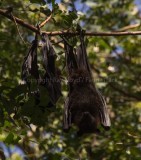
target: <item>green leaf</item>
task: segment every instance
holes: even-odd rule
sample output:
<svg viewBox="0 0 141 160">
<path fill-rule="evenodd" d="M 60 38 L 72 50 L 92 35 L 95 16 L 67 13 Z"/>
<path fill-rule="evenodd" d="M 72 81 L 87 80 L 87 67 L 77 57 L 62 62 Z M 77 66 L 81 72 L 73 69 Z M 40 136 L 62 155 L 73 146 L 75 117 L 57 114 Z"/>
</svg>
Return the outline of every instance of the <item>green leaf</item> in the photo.
<svg viewBox="0 0 141 160">
<path fill-rule="evenodd" d="M 31 3 L 35 3 L 39 0 L 30 0 Z"/>
<path fill-rule="evenodd" d="M 62 12 L 59 8 L 58 4 L 55 3 L 53 6 L 53 13 L 54 15 L 58 14 Z"/>
<path fill-rule="evenodd" d="M 20 135 L 19 137 L 18 135 L 15 139 L 14 137 L 14 143 L 18 143 L 21 139 Z"/>
<path fill-rule="evenodd" d="M 4 112 L 2 108 L 1 107 L 0 105 L 0 126 L 3 126 L 4 124 Z"/>
<path fill-rule="evenodd" d="M 52 7 L 54 10 L 55 6 L 55 0 L 51 0 L 52 4 Z"/>
<path fill-rule="evenodd" d="M 77 14 L 74 12 L 69 12 L 69 16 L 74 20 L 78 18 Z"/>
<path fill-rule="evenodd" d="M 33 5 L 32 3 L 29 7 L 29 10 L 33 12 L 37 12 L 40 11 L 40 5 L 35 3 Z"/>
<path fill-rule="evenodd" d="M 40 8 L 40 12 L 41 12 L 47 16 L 49 16 L 51 14 L 51 10 L 48 8 L 47 8 L 46 4 L 45 6 L 41 6 Z"/>
<path fill-rule="evenodd" d="M 10 97 L 15 99 L 16 97 L 27 92 L 27 85 L 19 85 L 17 86 L 11 90 L 11 92 L 9 94 Z"/>
<path fill-rule="evenodd" d="M 6 138 L 5 138 L 4 142 L 8 144 L 10 144 L 14 142 L 14 135 L 11 131 L 11 134 L 10 132 Z"/>
</svg>

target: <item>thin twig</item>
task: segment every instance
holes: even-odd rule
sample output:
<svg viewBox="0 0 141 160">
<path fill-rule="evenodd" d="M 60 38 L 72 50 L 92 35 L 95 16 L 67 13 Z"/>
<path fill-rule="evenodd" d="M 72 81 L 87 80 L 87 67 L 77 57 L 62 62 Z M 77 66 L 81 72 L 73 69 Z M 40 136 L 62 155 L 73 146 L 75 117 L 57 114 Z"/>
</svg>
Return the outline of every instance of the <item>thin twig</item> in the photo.
<svg viewBox="0 0 141 160">
<path fill-rule="evenodd" d="M 115 32 L 120 32 L 127 31 L 127 30 L 136 28 L 140 26 L 140 23 L 135 24 L 131 25 L 130 25 L 123 27 L 120 29 Z"/>
<path fill-rule="evenodd" d="M 83 34 L 86 36 L 118 36 L 133 35 L 141 35 L 141 31 L 137 31 L 133 32 L 87 32 Z M 62 35 L 79 35 L 79 33 L 78 32 L 66 31 L 58 31 L 50 32 L 42 31 L 42 32 L 47 34 L 51 36 Z"/>
<path fill-rule="evenodd" d="M 43 27 L 51 18 L 52 17 L 52 13 L 50 16 L 46 18 L 46 20 L 42 22 L 39 26 L 39 28 Z"/>
<path fill-rule="evenodd" d="M 121 93 L 125 96 L 128 97 L 135 99 L 139 101 L 141 100 L 141 97 L 136 95 L 135 93 L 131 93 L 127 91 L 126 91 L 121 87 L 123 86 L 116 85 L 112 83 L 108 83 L 108 86 L 112 87 L 112 88 Z"/>
<path fill-rule="evenodd" d="M 108 85 L 106 86 L 109 86 L 120 93 L 127 97 L 129 97 L 139 101 L 141 100 L 141 97 L 137 95 L 134 93 L 129 93 L 129 92 L 124 90 L 122 86 L 121 86 L 117 83 L 114 84 L 110 82 L 106 84 Z M 103 79 L 103 78 L 104 77 L 100 76 L 100 72 L 98 68 L 97 70 L 97 68 L 93 66 L 94 71 L 95 70 L 99 77 Z"/>
<path fill-rule="evenodd" d="M 141 31 L 136 31 L 132 32 L 85 32 L 85 35 L 88 36 L 119 36 L 134 35 L 141 35 Z M 4 10 L 0 9 L 0 14 L 4 16 L 13 21 L 14 21 L 15 18 L 15 20 L 17 23 L 31 30 L 32 31 L 37 33 L 40 34 L 40 33 L 37 27 L 33 27 L 35 26 L 29 24 L 21 19 L 18 18 L 14 16 L 14 19 L 13 18 L 11 15 L 7 14 L 7 10 Z M 42 33 L 45 33 L 49 35 L 49 36 L 64 35 L 79 35 L 79 33 L 77 32 L 75 32 L 67 30 L 65 31 L 56 31 L 50 32 L 42 31 Z"/>
<path fill-rule="evenodd" d="M 19 28 L 15 19 L 15 18 L 11 12 L 11 16 L 12 16 L 14 21 L 19 35 L 24 44 L 27 45 L 27 44 L 24 40 L 19 30 Z"/>
</svg>

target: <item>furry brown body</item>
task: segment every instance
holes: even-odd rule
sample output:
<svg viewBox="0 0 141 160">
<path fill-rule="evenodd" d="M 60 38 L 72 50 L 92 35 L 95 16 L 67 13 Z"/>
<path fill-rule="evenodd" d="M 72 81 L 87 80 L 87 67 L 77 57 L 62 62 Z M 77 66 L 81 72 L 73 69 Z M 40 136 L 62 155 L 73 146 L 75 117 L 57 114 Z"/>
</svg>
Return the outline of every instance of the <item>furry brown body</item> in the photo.
<svg viewBox="0 0 141 160">
<path fill-rule="evenodd" d="M 110 121 L 105 101 L 101 94 L 96 88 L 92 78 L 90 69 L 89 64 L 87 58 L 86 50 L 83 37 L 80 38 L 81 42 L 81 45 L 75 50 L 69 44 L 65 43 L 66 57 L 68 76 L 68 81 L 69 91 L 68 96 L 65 103 L 64 124 L 64 130 L 68 131 L 71 126 L 73 122 L 78 128 L 78 135 L 82 135 L 85 133 L 94 133 L 99 131 L 97 126 L 101 125 L 106 129 L 110 129 Z"/>
</svg>

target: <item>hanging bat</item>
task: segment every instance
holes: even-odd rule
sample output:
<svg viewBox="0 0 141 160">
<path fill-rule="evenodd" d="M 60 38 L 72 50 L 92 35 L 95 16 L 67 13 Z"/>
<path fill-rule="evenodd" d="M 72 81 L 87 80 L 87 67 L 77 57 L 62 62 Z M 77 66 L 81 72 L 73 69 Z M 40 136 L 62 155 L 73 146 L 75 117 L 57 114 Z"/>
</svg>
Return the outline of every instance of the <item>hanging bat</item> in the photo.
<svg viewBox="0 0 141 160">
<path fill-rule="evenodd" d="M 63 38 L 64 39 L 64 43 L 66 58 L 66 63 L 68 75 L 68 83 L 69 91 L 68 96 L 65 102 L 64 121 L 63 126 L 65 131 L 68 131 L 72 124 L 73 122 L 79 129 L 77 133 L 80 136 L 84 134 L 85 133 L 92 133 L 99 132 L 98 127 L 99 125 L 103 125 L 104 129 L 109 129 L 111 124 L 110 125 L 110 120 L 107 109 L 105 101 L 103 97 L 100 92 L 96 89 L 94 82 L 93 82 L 90 68 L 87 57 L 86 48 L 84 42 L 84 37 L 81 32 L 80 36 L 80 40 L 81 44 L 76 50 Z"/>
<path fill-rule="evenodd" d="M 56 54 L 48 37 L 46 34 L 42 34 L 41 36 L 42 40 L 41 41 L 42 43 L 41 52 L 43 56 L 43 65 L 45 72 L 44 76 L 42 78 L 40 74 L 39 75 L 37 60 L 37 51 L 38 45 L 37 34 L 36 36 L 34 41 L 33 41 L 31 46 L 25 59 L 23 63 L 22 70 L 22 78 L 28 85 L 28 86 L 30 90 L 30 86 L 29 77 L 31 76 L 37 80 L 37 90 L 31 93 L 35 96 L 36 104 L 39 104 L 40 102 L 40 92 L 38 88 L 39 85 L 46 87 L 48 91 L 50 100 L 48 104 L 48 107 L 50 107 L 54 106 L 61 95 L 61 82 L 59 70 L 55 65 L 56 58 Z"/>
<path fill-rule="evenodd" d="M 22 80 L 24 80 L 26 84 L 28 84 L 29 89 L 30 88 L 30 84 L 29 77 L 31 76 L 37 80 L 37 82 L 38 82 L 40 78 L 38 69 L 37 60 L 37 53 L 38 43 L 37 34 L 35 37 L 35 40 L 32 41 L 32 44 L 29 50 L 27 55 L 24 60 L 22 67 L 22 71 L 21 76 Z"/>
<path fill-rule="evenodd" d="M 45 76 L 44 74 L 42 85 L 46 87 L 48 91 L 50 97 L 50 101 L 49 105 L 54 107 L 57 101 L 60 97 L 62 95 L 61 92 L 61 75 L 60 71 L 55 65 L 56 58 L 56 54 L 54 49 L 47 35 L 46 34 L 42 34 L 42 47 L 41 51 L 43 56 L 43 66 L 45 70 Z"/>
</svg>

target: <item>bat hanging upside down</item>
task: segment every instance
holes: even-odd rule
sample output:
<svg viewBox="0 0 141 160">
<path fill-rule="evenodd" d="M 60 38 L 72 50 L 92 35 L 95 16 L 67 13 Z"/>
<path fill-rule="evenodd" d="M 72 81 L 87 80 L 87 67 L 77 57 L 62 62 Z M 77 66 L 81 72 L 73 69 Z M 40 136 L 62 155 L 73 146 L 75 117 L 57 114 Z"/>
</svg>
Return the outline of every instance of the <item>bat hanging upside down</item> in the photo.
<svg viewBox="0 0 141 160">
<path fill-rule="evenodd" d="M 76 133 L 80 136 L 84 134 L 85 133 L 94 133 L 99 132 L 98 127 L 100 125 L 102 125 L 104 129 L 108 130 L 110 127 L 110 120 L 107 109 L 105 101 L 103 97 L 100 92 L 96 89 L 94 82 L 93 82 L 89 64 L 87 58 L 86 48 L 84 42 L 84 37 L 82 34 L 82 30 L 80 33 L 80 40 L 81 44 L 76 50 L 67 42 L 65 38 L 62 39 L 64 39 L 64 43 L 66 58 L 66 63 L 68 75 L 68 83 L 69 91 L 68 96 L 65 103 L 64 120 L 63 126 L 65 131 L 68 131 L 72 124 L 72 123 L 76 125 L 78 128 L 78 132 Z"/>
</svg>

